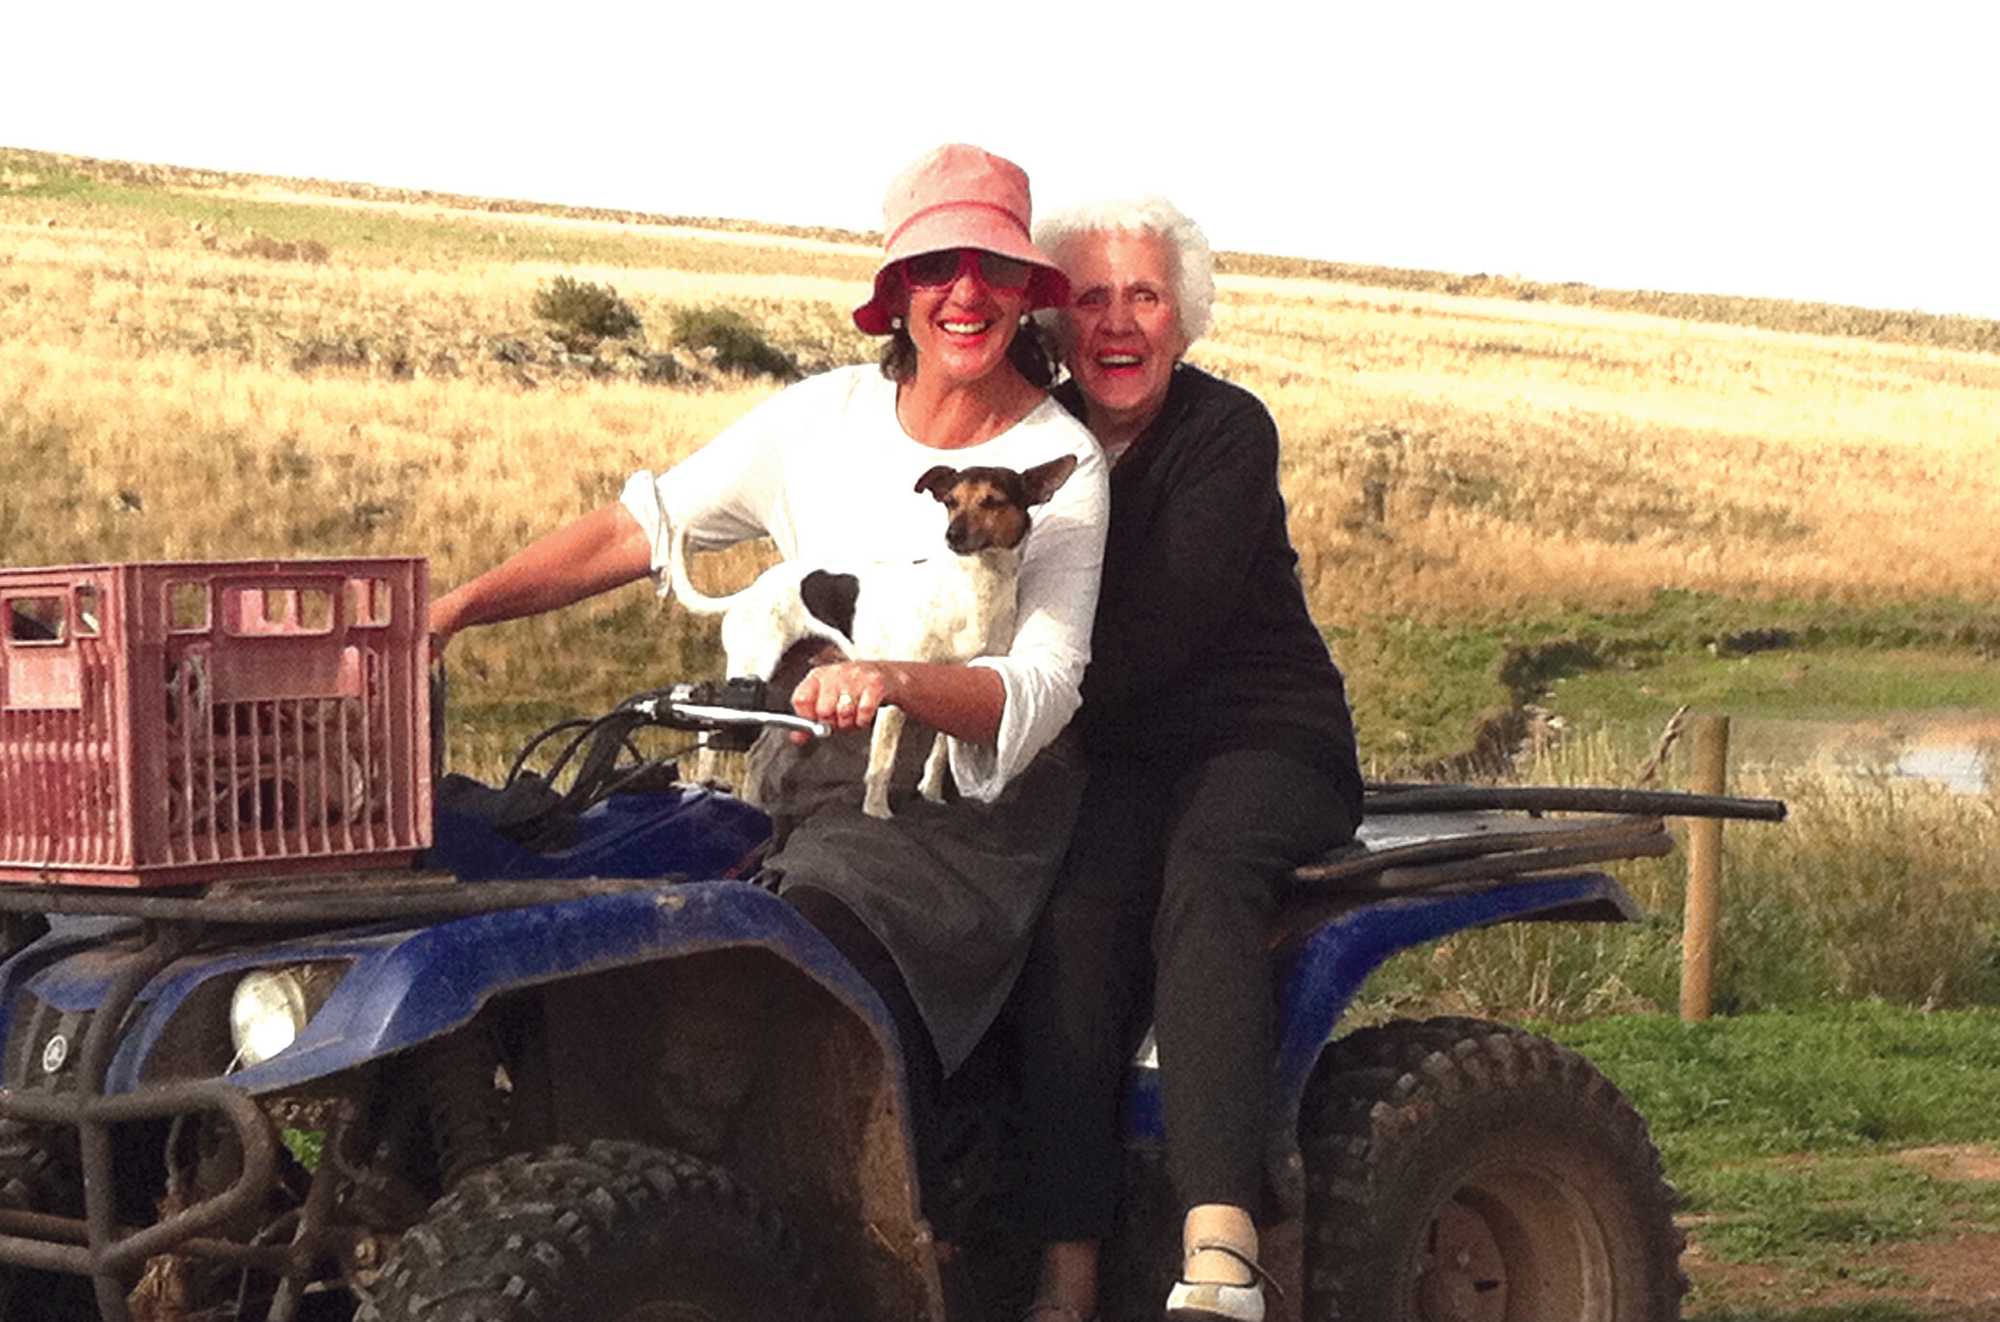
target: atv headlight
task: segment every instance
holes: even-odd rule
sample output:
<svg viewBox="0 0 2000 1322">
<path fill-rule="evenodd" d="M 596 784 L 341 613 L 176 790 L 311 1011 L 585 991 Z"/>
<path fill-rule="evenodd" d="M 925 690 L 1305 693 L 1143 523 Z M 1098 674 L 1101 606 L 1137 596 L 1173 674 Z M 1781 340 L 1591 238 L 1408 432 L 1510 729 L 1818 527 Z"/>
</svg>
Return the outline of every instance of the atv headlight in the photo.
<svg viewBox="0 0 2000 1322">
<path fill-rule="evenodd" d="M 230 1023 L 236 1066 L 253 1066 L 266 1061 L 289 1047 L 338 982 L 345 965 L 304 964 L 250 971 L 237 984 L 230 1003 Z"/>
</svg>

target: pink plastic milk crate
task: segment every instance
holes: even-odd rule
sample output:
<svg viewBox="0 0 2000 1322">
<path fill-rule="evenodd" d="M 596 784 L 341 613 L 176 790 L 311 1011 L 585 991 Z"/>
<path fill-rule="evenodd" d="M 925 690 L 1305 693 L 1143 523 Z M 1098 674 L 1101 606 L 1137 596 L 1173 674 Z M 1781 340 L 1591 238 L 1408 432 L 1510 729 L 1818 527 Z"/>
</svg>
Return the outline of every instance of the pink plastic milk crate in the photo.
<svg viewBox="0 0 2000 1322">
<path fill-rule="evenodd" d="M 228 878 L 407 864 L 430 840 L 431 810 L 426 563 L 419 558 L 129 564 L 0 570 L 0 880 L 120 886 L 180 885 Z"/>
</svg>

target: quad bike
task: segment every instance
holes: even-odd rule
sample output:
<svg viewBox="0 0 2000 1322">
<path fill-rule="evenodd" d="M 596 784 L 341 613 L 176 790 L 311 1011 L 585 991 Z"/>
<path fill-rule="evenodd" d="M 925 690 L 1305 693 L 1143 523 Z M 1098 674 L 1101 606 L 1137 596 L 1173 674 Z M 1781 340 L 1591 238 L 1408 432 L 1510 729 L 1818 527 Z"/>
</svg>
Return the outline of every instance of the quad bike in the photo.
<svg viewBox="0 0 2000 1322">
<path fill-rule="evenodd" d="M 77 869 L 0 867 L 7 958 L 0 965 L 0 1318 L 485 1320 L 947 1319 L 946 1271 L 978 1283 L 950 1317 L 1001 1316 L 1020 1300 L 1022 1245 L 1007 1243 L 1004 1061 L 966 1070 L 952 1113 L 971 1117 L 951 1179 L 921 1204 L 952 1220 L 953 1266 L 919 1205 L 895 1032 L 881 1002 L 820 935 L 754 878 L 770 824 L 755 808 L 638 747 L 650 730 L 719 739 L 805 722 L 768 710 L 754 686 L 681 686 L 638 696 L 576 735 L 571 789 L 443 802 L 420 867 L 306 847 L 364 824 L 379 802 L 358 792 L 391 737 L 352 738 L 341 713 L 389 684 L 371 663 L 328 670 L 350 692 L 293 712 L 269 685 L 232 698 L 219 650 L 202 666 L 168 655 L 167 726 L 234 749 L 224 794 L 170 789 L 166 819 L 186 830 L 197 806 L 238 835 L 301 845 L 250 862 L 177 860 L 112 887 Z M 1393 1022 L 1334 1036 L 1364 977 L 1392 954 L 1474 927 L 1517 921 L 1627 922 L 1637 908 L 1598 862 L 1667 852 L 1663 815 L 1782 816 L 1782 804 L 1653 793 L 1376 786 L 1360 842 L 1300 872 L 1272 941 L 1282 968 L 1276 1107 L 1268 1137 L 1274 1315 L 1381 1322 L 1668 1322 L 1683 1292 L 1672 1196 L 1642 1117 L 1588 1061 L 1543 1037 L 1470 1018 Z M 0 678 L 0 846 L 41 830 L 22 813 L 74 819 L 105 802 L 61 764 L 75 750 L 50 719 L 54 647 L 89 640 L 81 606 L 57 621 L 1 603 L 8 671 Z M 1143 1050 L 1130 1074 L 1128 1173 L 1120 1232 L 1108 1252 L 1105 1318 L 1154 1317 L 1176 1266 L 1178 1218 L 1163 1176 L 1156 1062 Z M 367 615 L 350 586 L 375 571 L 350 561 L 332 570 L 332 633 Z M 279 636 L 303 608 L 267 603 L 234 619 L 238 637 Z M 297 566 L 265 566 L 264 594 L 297 590 Z M 93 604 L 115 617 L 123 591 L 114 581 Z"/>
</svg>

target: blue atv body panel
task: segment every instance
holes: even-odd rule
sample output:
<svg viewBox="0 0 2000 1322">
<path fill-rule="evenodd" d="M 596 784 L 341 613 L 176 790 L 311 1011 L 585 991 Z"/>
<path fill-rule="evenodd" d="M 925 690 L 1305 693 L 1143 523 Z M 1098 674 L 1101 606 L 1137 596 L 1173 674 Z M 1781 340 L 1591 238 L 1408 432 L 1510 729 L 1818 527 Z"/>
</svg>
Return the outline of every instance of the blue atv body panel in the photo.
<svg viewBox="0 0 2000 1322">
<path fill-rule="evenodd" d="M 704 788 L 685 787 L 675 792 L 613 796 L 583 814 L 580 842 L 555 854 L 535 854 L 466 814 L 440 813 L 430 862 L 474 885 L 483 880 L 696 876 L 714 879 L 415 924 L 378 924 L 198 953 L 171 964 L 142 993 L 110 1065 L 105 1086 L 111 1095 L 136 1089 L 175 1014 L 202 985 L 258 967 L 344 961 L 350 969 L 292 1046 L 269 1061 L 230 1074 L 230 1081 L 253 1093 L 289 1088 L 413 1046 L 465 1024 L 493 997 L 522 987 L 711 950 L 749 947 L 769 950 L 807 974 L 855 1011 L 886 1045 L 895 1042 L 891 1023 L 878 997 L 820 934 L 770 891 L 729 878 L 752 865 L 771 832 L 767 816 L 737 798 Z M 131 943 L 119 938 L 137 923 L 92 919 L 60 921 L 56 930 L 0 966 L 0 1042 L 25 992 L 64 1015 L 82 1016 L 99 1004 Z"/>
<path fill-rule="evenodd" d="M 293 1045 L 270 1060 L 229 1075 L 230 1081 L 252 1094 L 284 1090 L 405 1049 L 469 1022 L 489 999 L 513 989 L 712 950 L 750 948 L 767 950 L 805 973 L 852 1009 L 885 1044 L 894 1044 L 893 1027 L 878 998 L 832 946 L 787 903 L 757 885 L 725 880 L 584 896 L 565 902 L 468 916 L 416 927 L 356 929 L 185 957 L 166 968 L 144 992 L 105 1079 L 108 1095 L 135 1090 L 172 1017 L 204 983 L 256 968 L 319 961 L 349 962 L 348 972 Z M 116 968 L 102 937 L 56 933 L 38 942 L 0 968 L 0 1004 L 16 1007 L 24 990 L 67 1014 L 87 1011 L 101 999 Z"/>
</svg>

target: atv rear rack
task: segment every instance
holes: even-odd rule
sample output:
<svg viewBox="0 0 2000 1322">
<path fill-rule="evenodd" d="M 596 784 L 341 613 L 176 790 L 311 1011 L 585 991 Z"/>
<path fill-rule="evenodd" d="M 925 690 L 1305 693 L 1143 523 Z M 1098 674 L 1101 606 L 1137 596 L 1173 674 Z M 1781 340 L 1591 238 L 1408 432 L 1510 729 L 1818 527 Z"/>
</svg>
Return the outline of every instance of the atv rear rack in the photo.
<svg viewBox="0 0 2000 1322">
<path fill-rule="evenodd" d="M 1783 801 L 1612 788 L 1369 784 L 1364 802 L 1364 823 L 1355 841 L 1292 873 L 1296 891 L 1310 894 L 1418 891 L 1567 869 L 1592 863 L 1666 855 L 1673 848 L 1665 817 L 1781 821 L 1787 811 Z M 1549 812 L 1592 814 L 1589 820 L 1544 817 Z"/>
</svg>

